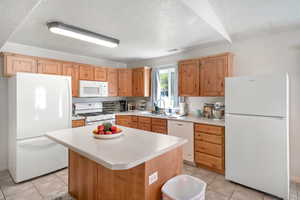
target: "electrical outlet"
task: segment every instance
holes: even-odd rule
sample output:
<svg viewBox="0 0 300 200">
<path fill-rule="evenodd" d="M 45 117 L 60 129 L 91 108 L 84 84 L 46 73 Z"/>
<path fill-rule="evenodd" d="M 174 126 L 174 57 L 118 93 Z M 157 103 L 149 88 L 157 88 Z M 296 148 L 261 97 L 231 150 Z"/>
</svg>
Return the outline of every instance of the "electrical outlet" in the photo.
<svg viewBox="0 0 300 200">
<path fill-rule="evenodd" d="M 149 176 L 149 185 L 150 185 L 157 181 L 158 179 L 158 172 L 157 171 L 153 173 Z"/>
</svg>

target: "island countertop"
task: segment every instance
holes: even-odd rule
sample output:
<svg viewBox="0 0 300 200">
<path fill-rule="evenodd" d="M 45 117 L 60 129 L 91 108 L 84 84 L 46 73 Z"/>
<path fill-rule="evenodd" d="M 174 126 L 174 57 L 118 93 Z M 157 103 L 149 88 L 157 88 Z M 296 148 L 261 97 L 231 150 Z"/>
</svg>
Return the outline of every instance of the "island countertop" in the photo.
<svg viewBox="0 0 300 200">
<path fill-rule="evenodd" d="M 180 138 L 146 131 L 120 126 L 124 133 L 121 137 L 113 139 L 95 139 L 93 136 L 92 130 L 96 128 L 94 125 L 70 129 L 65 129 L 49 132 L 45 135 L 49 138 L 86 157 L 111 170 L 122 170 L 129 169 L 154 158 L 176 148 L 181 146 L 187 142 L 187 140 Z"/>
</svg>

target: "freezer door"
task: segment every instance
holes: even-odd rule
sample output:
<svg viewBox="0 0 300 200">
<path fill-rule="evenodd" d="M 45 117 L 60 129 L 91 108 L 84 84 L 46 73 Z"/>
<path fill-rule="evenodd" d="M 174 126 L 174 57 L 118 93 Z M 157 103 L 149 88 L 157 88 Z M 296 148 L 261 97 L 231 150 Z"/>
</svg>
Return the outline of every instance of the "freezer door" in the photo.
<svg viewBox="0 0 300 200">
<path fill-rule="evenodd" d="M 71 127 L 71 117 L 72 111 L 71 100 L 71 84 L 70 77 L 49 75 L 18 73 L 16 78 L 17 84 L 17 106 L 17 139 L 22 139 L 40 136 L 44 135 L 46 132 L 60 129 L 69 128 Z"/>
<path fill-rule="evenodd" d="M 20 141 L 17 141 L 16 160 L 16 172 L 10 174 L 15 174 L 14 178 L 15 182 L 19 182 L 30 179 L 67 167 L 68 161 L 67 148 L 61 145 L 56 143 L 49 139 L 45 137 L 39 137 L 34 139 L 28 139 Z"/>
<path fill-rule="evenodd" d="M 226 113 L 245 114 L 252 115 L 273 116 L 277 116 L 286 117 L 288 108 L 288 75 L 273 75 L 271 76 L 242 77 L 226 78 L 225 85 L 225 105 Z"/>
<path fill-rule="evenodd" d="M 277 118 L 231 115 L 227 114 L 225 122 L 226 127 L 225 142 L 225 154 L 226 158 L 225 164 L 226 168 L 225 175 L 226 179 L 239 183 L 258 190 L 266 192 L 285 199 L 288 199 L 289 187 L 289 153 L 287 120 L 283 118 Z"/>
</svg>

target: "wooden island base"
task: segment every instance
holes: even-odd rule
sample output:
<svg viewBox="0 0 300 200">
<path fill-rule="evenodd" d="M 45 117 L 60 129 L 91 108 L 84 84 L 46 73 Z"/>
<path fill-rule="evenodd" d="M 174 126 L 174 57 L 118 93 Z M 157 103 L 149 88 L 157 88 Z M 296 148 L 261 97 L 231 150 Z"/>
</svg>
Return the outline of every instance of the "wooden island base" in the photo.
<svg viewBox="0 0 300 200">
<path fill-rule="evenodd" d="M 153 159 L 145 162 L 133 168 L 126 170 L 113 170 L 106 168 L 99 164 L 69 149 L 69 194 L 79 200 L 160 200 L 162 195 L 161 192 L 161 188 L 166 181 L 175 176 L 181 173 L 182 167 L 182 147 L 179 147 Z M 158 179 L 150 185 L 149 183 L 149 176 L 157 171 Z"/>
</svg>

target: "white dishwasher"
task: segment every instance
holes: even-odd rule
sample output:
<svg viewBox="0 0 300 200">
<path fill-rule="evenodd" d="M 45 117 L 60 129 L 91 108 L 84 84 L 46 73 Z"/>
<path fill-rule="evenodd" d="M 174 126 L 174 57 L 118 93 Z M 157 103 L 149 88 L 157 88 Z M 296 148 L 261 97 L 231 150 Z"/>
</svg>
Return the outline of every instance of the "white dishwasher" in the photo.
<svg viewBox="0 0 300 200">
<path fill-rule="evenodd" d="M 194 126 L 192 122 L 185 122 L 173 120 L 168 120 L 168 135 L 175 136 L 187 139 L 188 141 L 183 147 L 183 159 L 187 161 L 194 162 Z"/>
</svg>

